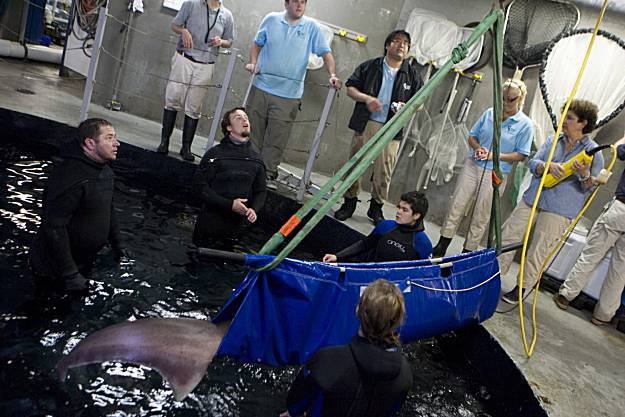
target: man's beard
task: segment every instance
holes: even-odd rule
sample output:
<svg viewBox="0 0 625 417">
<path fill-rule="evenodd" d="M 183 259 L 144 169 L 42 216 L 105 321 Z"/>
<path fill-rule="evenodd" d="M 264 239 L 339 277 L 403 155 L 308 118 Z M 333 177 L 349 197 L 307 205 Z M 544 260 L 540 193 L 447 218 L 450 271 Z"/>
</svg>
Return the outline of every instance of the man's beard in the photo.
<svg viewBox="0 0 625 417">
<path fill-rule="evenodd" d="M 240 136 L 244 138 L 246 138 L 250 137 L 251 133 L 250 130 L 245 131 L 241 132 Z"/>
</svg>

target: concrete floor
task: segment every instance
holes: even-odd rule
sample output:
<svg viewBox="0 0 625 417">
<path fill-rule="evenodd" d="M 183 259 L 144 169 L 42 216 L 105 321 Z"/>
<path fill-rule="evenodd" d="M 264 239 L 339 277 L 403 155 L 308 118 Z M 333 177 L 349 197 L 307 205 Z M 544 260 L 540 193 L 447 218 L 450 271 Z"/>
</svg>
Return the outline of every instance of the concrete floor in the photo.
<svg viewBox="0 0 625 417">
<path fill-rule="evenodd" d="M 625 335 L 610 327 L 596 327 L 590 323 L 590 312 L 570 308 L 566 312 L 559 310 L 551 300 L 551 294 L 540 291 L 536 313 L 538 322 L 538 340 L 533 358 L 526 359 L 520 335 L 518 309 L 506 314 L 497 314 L 483 324 L 503 347 L 521 370 L 551 417 L 587 416 L 600 417 L 614 417 L 625 416 L 625 359 Z M 84 82 L 77 79 L 59 79 L 56 67 L 0 58 L 0 107 L 51 119 L 73 126 L 78 124 Z M 143 119 L 121 112 L 110 111 L 100 106 L 91 105 L 89 116 L 105 117 L 114 124 L 121 140 L 146 149 L 155 149 L 160 139 L 160 123 Z M 373 226 L 365 215 L 370 195 L 363 193 L 355 215 L 347 222 L 349 226 L 367 235 Z M 505 292 L 515 285 L 518 266 L 514 264 L 507 276 L 502 277 L 502 286 Z M 439 238 L 439 226 L 426 222 L 426 230 L 434 244 Z M 531 296 L 525 303 L 526 329 L 531 338 Z M 181 133 L 177 131 L 173 134 L 170 156 L 177 157 Z M 197 137 L 193 145 L 194 154 L 202 155 L 207 138 Z M 448 253 L 458 253 L 462 247 L 462 238 L 455 236 Z M 386 203 L 384 210 L 386 218 L 394 218 L 394 206 Z M 322 175 L 313 174 L 313 183 L 322 184 L 325 179 Z M 35 95 L 17 92 L 19 88 L 31 90 Z M 297 167 L 283 166 L 294 172 L 302 172 Z M 293 193 L 284 187 L 280 187 L 280 192 Z M 503 303 L 498 309 L 508 309 L 509 305 Z"/>
</svg>

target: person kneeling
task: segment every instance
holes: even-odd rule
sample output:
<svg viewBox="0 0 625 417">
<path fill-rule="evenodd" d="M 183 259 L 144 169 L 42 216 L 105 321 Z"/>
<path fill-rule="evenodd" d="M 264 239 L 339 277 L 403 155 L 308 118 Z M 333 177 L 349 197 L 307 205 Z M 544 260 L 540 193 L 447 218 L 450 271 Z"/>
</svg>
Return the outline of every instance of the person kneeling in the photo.
<svg viewBox="0 0 625 417">
<path fill-rule="evenodd" d="M 265 166 L 259 154 L 253 150 L 249 141 L 250 125 L 247 115 L 242 107 L 237 107 L 226 112 L 221 123 L 222 131 L 225 136 L 218 145 L 208 150 L 202 159 L 194 178 L 194 187 L 203 204 L 201 212 L 198 216 L 193 234 L 193 243 L 197 246 L 212 246 L 217 239 L 238 237 L 244 225 L 256 222 L 258 211 L 263 207 L 266 197 Z"/>
<path fill-rule="evenodd" d="M 397 206 L 396 220 L 384 220 L 375 227 L 369 236 L 342 250 L 336 254 L 326 254 L 323 258 L 323 262 L 336 262 L 359 255 L 362 261 L 378 262 L 428 259 L 432 253 L 432 244 L 425 232 L 423 220 L 428 210 L 428 202 L 423 193 L 413 192 L 403 193 Z"/>
<path fill-rule="evenodd" d="M 361 295 L 356 314 L 360 324 L 357 334 L 348 345 L 327 347 L 317 351 L 299 373 L 290 388 L 287 399 L 287 410 L 279 417 L 302 416 L 346 416 L 355 417 L 374 416 L 378 417 L 395 415 L 400 409 L 412 384 L 412 376 L 409 363 L 400 350 L 400 341 L 397 329 L 403 321 L 405 314 L 405 308 L 403 296 L 397 286 L 383 279 L 379 279 L 368 286 Z"/>
</svg>

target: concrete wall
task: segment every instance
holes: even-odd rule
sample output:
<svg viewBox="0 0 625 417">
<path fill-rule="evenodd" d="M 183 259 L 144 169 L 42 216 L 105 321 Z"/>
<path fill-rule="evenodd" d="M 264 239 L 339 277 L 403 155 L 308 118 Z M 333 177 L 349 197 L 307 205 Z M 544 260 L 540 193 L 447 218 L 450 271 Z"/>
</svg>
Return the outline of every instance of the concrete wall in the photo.
<svg viewBox="0 0 625 417">
<path fill-rule="evenodd" d="M 373 0 L 314 0 L 309 2 L 306 14 L 365 34 L 370 38 L 366 45 L 335 37 L 332 46 L 339 75 L 344 81 L 360 62 L 381 54 L 385 35 L 396 27 L 404 27 L 411 10 L 416 7 L 430 10 L 440 13 L 461 26 L 481 20 L 490 10 L 492 0 L 439 0 L 435 2 L 427 0 L 391 0 L 383 3 Z M 136 16 L 132 24 L 137 30 L 130 33 L 125 60 L 129 63 L 121 68 L 119 97 L 125 111 L 155 120 L 160 120 L 166 79 L 176 39 L 169 27 L 175 12 L 161 7 L 162 1 L 144 2 L 145 14 Z M 249 81 L 249 75 L 243 69 L 251 42 L 262 16 L 269 12 L 283 9 L 283 2 L 276 0 L 261 0 L 251 3 L 225 0 L 224 4 L 231 9 L 234 15 L 238 34 L 235 46 L 239 55 L 226 107 L 237 105 L 241 102 Z M 300 166 L 304 165 L 321 110 L 327 89 L 319 85 L 327 82 L 327 73 L 323 70 L 309 71 L 302 109 L 285 155 L 285 161 Z M 346 126 L 353 107 L 353 101 L 346 96 L 343 88 L 336 101 L 323 140 L 314 170 L 331 175 L 347 160 L 352 133 Z M 104 44 L 107 52 L 101 56 L 94 98 L 94 102 L 105 103 L 111 98 L 118 62 L 109 55 L 119 57 L 123 36 L 120 24 L 109 18 Z M 415 188 L 417 176 L 427 156 L 420 149 L 414 157 L 401 159 L 391 189 L 391 199 L 396 200 L 402 192 Z M 429 219 L 439 224 L 445 215 L 454 184 L 454 180 L 441 186 L 431 185 L 426 192 L 431 203 Z M 476 121 L 484 109 L 492 105 L 492 71 L 489 65 L 480 70 L 484 75 L 483 81 L 475 93 L 473 107 L 467 122 L 468 128 Z M 625 116 L 621 115 L 596 134 L 600 143 L 612 141 L 621 136 L 625 126 Z M 611 196 L 616 184 L 614 178 L 600 193 L 586 216 L 594 219 Z M 432 114 L 437 114 L 448 93 L 453 77 L 449 75 L 446 81 L 431 98 L 428 108 Z M 624 16 L 613 12 L 606 15 L 603 28 L 625 38 Z M 529 89 L 525 110 L 529 112 L 529 106 L 537 85 L 538 69 L 529 69 L 523 75 Z M 579 27 L 592 27 L 599 10 L 580 6 L 581 16 Z M 460 80 L 456 104 L 450 113 L 455 117 L 460 103 L 470 87 L 470 80 Z M 127 20 L 125 2 L 112 2 L 110 13 L 121 20 Z M 206 102 L 209 107 L 206 113 L 211 114 L 219 92 L 213 88 Z M 225 55 L 218 64 L 214 84 L 220 84 L 226 61 Z M 504 218 L 510 213 L 509 187 L 503 202 Z M 207 134 L 211 121 L 205 118 L 200 124 L 200 132 Z M 513 70 L 504 67 L 504 77 L 512 77 Z M 617 166 L 615 177 L 619 175 L 623 167 Z"/>
<path fill-rule="evenodd" d="M 136 17 L 132 23 L 138 30 L 130 33 L 126 57 L 129 64 L 121 68 L 120 99 L 126 111 L 155 120 L 161 119 L 166 80 L 170 69 L 170 60 L 174 50 L 176 38 L 169 28 L 175 12 L 161 7 L 162 1 L 144 2 L 145 14 Z M 373 0 L 310 0 L 306 14 L 334 24 L 366 34 L 369 40 L 365 45 L 349 40 L 335 38 L 331 46 L 337 63 L 337 72 L 342 79 L 346 79 L 360 62 L 382 53 L 384 40 L 387 34 L 396 27 L 404 0 L 390 0 L 383 3 Z M 240 57 L 237 63 L 226 107 L 232 107 L 241 103 L 249 81 L 249 74 L 244 69 L 251 43 L 262 17 L 269 12 L 284 10 L 284 2 L 279 0 L 261 0 L 254 2 L 238 2 L 224 0 L 224 5 L 233 12 L 237 31 L 237 38 L 234 44 Z M 301 166 L 305 164 L 312 140 L 328 89 L 315 83 L 327 84 L 328 76 L 325 69 L 308 72 L 307 81 L 302 107 L 285 156 L 286 161 Z M 346 96 L 343 88 L 336 101 L 321 146 L 321 155 L 314 169 L 331 174 L 348 158 L 352 133 L 346 126 L 353 107 L 353 101 Z M 102 104 L 110 100 L 118 62 L 106 53 L 101 56 L 97 78 L 98 84 L 95 89 L 93 101 Z M 104 44 L 109 54 L 119 57 L 123 35 L 120 31 L 121 25 L 109 18 Z M 122 20 L 126 20 L 125 2 L 112 2 L 110 13 Z M 222 56 L 217 66 L 214 84 L 220 83 L 224 73 L 227 57 Z M 218 89 L 212 89 L 207 99 L 211 114 L 219 93 Z M 200 133 L 207 134 L 210 127 L 210 120 L 203 119 L 200 124 Z M 140 98 L 133 95 L 139 95 L 150 98 Z M 145 35 L 137 31 L 143 31 L 150 35 Z"/>
<path fill-rule="evenodd" d="M 22 2 L 10 2 L 4 6 L 5 8 L 4 14 L 0 18 L 0 39 L 5 39 L 15 41 L 19 40 L 20 28 L 23 15 L 27 10 Z"/>
</svg>

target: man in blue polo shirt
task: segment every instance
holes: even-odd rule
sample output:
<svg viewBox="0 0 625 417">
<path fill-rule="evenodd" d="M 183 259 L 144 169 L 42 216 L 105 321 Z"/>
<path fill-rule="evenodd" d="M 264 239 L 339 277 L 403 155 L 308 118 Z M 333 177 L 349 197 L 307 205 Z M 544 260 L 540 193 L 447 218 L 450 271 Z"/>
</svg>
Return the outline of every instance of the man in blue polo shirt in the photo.
<svg viewBox="0 0 625 417">
<path fill-rule="evenodd" d="M 245 66 L 249 72 L 256 72 L 246 107 L 250 122 L 254 129 L 252 133 L 252 141 L 258 148 L 266 166 L 269 188 L 275 188 L 275 180 L 278 174 L 277 169 L 289 138 L 293 122 L 299 109 L 304 88 L 304 82 L 310 52 L 322 57 L 326 69 L 330 74 L 330 83 L 333 88 L 339 89 L 342 83 L 335 73 L 335 63 L 329 46 L 316 22 L 304 16 L 307 0 L 285 0 L 285 11 L 270 13 L 263 18 L 250 50 L 250 63 Z"/>
</svg>

